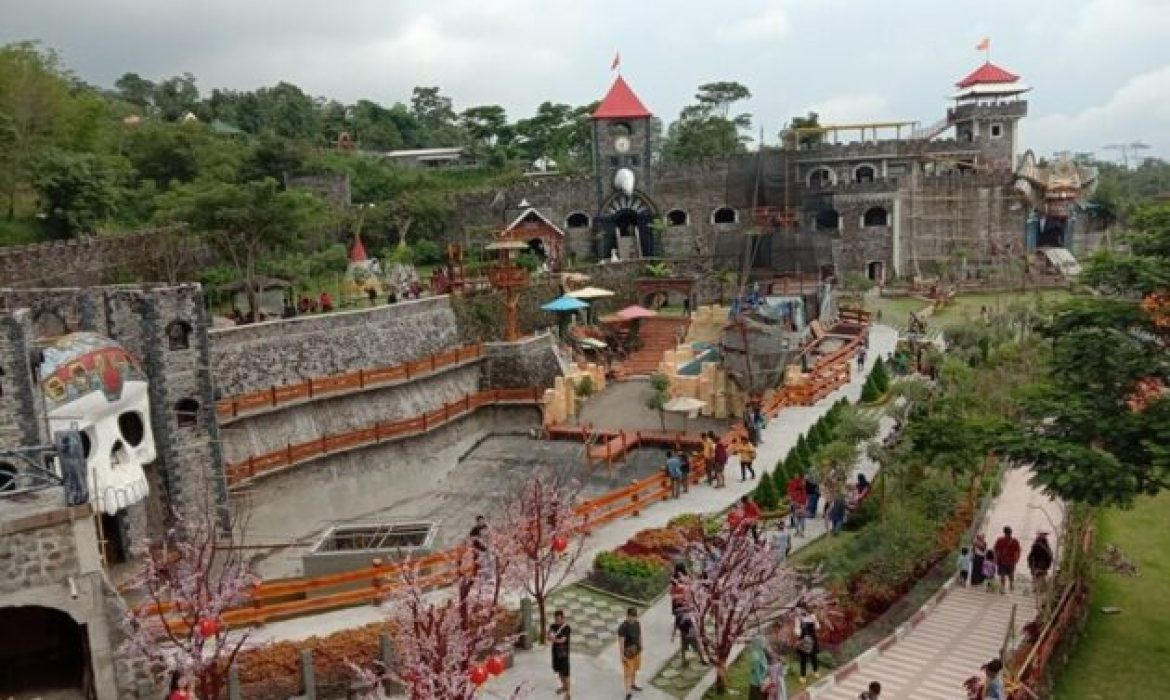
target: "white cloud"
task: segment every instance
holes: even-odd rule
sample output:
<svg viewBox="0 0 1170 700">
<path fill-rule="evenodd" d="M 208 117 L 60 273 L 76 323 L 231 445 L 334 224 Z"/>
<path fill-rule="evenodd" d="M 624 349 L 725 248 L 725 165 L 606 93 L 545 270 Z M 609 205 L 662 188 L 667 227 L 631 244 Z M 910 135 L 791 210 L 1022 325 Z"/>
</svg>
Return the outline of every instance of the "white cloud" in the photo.
<svg viewBox="0 0 1170 700">
<path fill-rule="evenodd" d="M 1071 29 L 1069 39 L 1071 45 L 1098 48 L 1104 45 L 1119 46 L 1152 39 L 1170 37 L 1170 3 L 1165 0 L 1091 0 L 1079 12 Z"/>
<path fill-rule="evenodd" d="M 1162 154 L 1166 154 L 1168 144 L 1156 142 L 1159 136 L 1164 138 L 1170 129 L 1170 65 L 1132 77 L 1126 82 L 1105 102 L 1071 114 L 1059 113 L 1025 119 L 1023 123 L 1023 146 L 1033 148 L 1039 155 L 1062 149 L 1089 150 L 1097 149 L 1108 143 L 1141 140 L 1151 144 Z"/>
<path fill-rule="evenodd" d="M 818 113 L 821 124 L 840 124 L 882 120 L 888 116 L 889 101 L 882 95 L 875 93 L 862 93 L 864 94 L 839 95 L 820 100 L 804 108 L 800 113 L 811 112 Z"/>
<path fill-rule="evenodd" d="M 770 8 L 757 15 L 744 18 L 719 25 L 716 30 L 716 38 L 723 43 L 751 42 L 783 38 L 789 31 L 789 19 L 787 14 L 782 8 Z"/>
</svg>

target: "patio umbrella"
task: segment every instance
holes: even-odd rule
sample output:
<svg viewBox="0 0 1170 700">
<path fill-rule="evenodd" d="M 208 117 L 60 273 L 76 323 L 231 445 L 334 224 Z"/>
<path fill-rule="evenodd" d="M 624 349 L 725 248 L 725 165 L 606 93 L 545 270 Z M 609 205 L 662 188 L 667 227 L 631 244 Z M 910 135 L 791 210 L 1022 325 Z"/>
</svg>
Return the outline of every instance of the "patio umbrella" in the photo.
<svg viewBox="0 0 1170 700">
<path fill-rule="evenodd" d="M 677 413 L 682 414 L 684 423 L 683 428 L 683 433 L 687 432 L 688 421 L 692 417 L 697 417 L 698 411 L 706 405 L 706 402 L 695 398 L 687 397 L 674 397 L 667 402 L 663 407 L 664 412 Z"/>
<path fill-rule="evenodd" d="M 566 296 L 572 297 L 578 299 L 590 300 L 615 296 L 615 292 L 602 288 L 589 286 L 578 290 L 569 292 Z"/>
<path fill-rule="evenodd" d="M 636 320 L 658 316 L 657 312 L 645 308 L 639 305 L 631 305 L 617 312 L 617 315 L 626 320 Z"/>
<path fill-rule="evenodd" d="M 558 331 L 562 341 L 566 339 L 569 316 L 579 310 L 588 308 L 589 304 L 583 301 L 567 296 L 562 296 L 554 300 L 541 306 L 541 309 L 547 311 L 557 314 L 557 323 Z"/>
</svg>

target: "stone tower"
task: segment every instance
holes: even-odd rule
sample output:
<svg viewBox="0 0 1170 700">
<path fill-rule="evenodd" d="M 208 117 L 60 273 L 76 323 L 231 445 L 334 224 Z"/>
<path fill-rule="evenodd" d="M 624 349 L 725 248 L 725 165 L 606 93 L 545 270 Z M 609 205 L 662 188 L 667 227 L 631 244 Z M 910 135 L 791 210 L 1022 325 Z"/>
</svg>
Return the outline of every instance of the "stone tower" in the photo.
<svg viewBox="0 0 1170 700">
<path fill-rule="evenodd" d="M 1021 98 L 1030 88 L 1021 83 L 1018 76 L 988 61 L 955 84 L 959 90 L 953 97 L 955 104 L 948 112 L 948 122 L 956 127 L 956 134 L 960 144 L 973 144 L 981 151 L 977 164 L 992 170 L 1010 170 L 1014 168 L 1018 134 L 1018 121 L 1027 114 L 1027 101 Z"/>
<path fill-rule="evenodd" d="M 633 255 L 653 255 L 655 251 L 651 222 L 656 213 L 648 194 L 652 189 L 650 180 L 652 147 L 650 133 L 652 114 L 619 74 L 593 114 L 593 137 L 599 232 L 598 258 L 606 258 L 616 248 L 624 258 Z"/>
</svg>

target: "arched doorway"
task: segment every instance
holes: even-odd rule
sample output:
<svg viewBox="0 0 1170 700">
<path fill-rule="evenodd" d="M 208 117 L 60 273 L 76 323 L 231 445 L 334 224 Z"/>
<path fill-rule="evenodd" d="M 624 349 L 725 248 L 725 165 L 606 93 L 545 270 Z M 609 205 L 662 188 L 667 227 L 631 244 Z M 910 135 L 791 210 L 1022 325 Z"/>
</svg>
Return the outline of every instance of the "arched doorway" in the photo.
<svg viewBox="0 0 1170 700">
<path fill-rule="evenodd" d="M 61 610 L 36 606 L 0 607 L 0 697 L 22 700 L 43 697 L 63 700 L 75 698 L 82 699 L 93 697 L 89 653 L 85 629 Z"/>
<path fill-rule="evenodd" d="M 656 210 L 645 197 L 638 192 L 628 195 L 621 193 L 615 194 L 603 208 L 598 221 L 605 232 L 598 253 L 601 259 L 608 259 L 614 249 L 623 259 L 634 256 L 651 257 L 656 254 L 657 248 L 652 223 L 656 215 Z"/>
<path fill-rule="evenodd" d="M 884 282 L 884 263 L 880 261 L 872 261 L 867 264 L 867 278 L 872 281 L 879 283 L 879 284 Z"/>
<path fill-rule="evenodd" d="M 548 256 L 543 239 L 539 238 L 532 238 L 526 242 L 530 252 L 541 261 L 546 260 Z"/>
<path fill-rule="evenodd" d="M 1041 248 L 1061 248 L 1066 247 L 1065 235 L 1067 224 L 1067 219 L 1047 218 L 1041 220 L 1042 226 L 1037 239 L 1037 246 Z"/>
</svg>

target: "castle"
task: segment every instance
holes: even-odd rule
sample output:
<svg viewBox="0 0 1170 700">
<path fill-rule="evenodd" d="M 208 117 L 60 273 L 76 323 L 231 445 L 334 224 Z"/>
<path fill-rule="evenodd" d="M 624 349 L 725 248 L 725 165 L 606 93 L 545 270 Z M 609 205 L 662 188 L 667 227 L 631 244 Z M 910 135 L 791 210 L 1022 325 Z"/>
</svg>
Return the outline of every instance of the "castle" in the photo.
<svg viewBox="0 0 1170 700">
<path fill-rule="evenodd" d="M 1014 188 L 1019 121 L 1027 115 L 1026 87 L 1016 75 L 988 61 L 958 82 L 945 117 L 926 127 L 910 121 L 821 126 L 790 130 L 783 146 L 696 164 L 674 165 L 655 162 L 651 130 L 652 114 L 622 76 L 617 77 L 593 114 L 593 174 L 581 177 L 545 178 L 522 183 L 504 193 L 505 217 L 499 215 L 500 196 L 487 193 L 460 197 L 455 232 L 495 228 L 518 212 L 508 231 L 534 223 L 558 231 L 564 256 L 580 262 L 635 257 L 706 258 L 720 268 L 740 267 L 747 235 L 757 236 L 751 263 L 759 278 L 784 273 L 866 277 L 875 282 L 939 275 L 946 269 L 965 279 L 976 279 L 1011 256 L 1022 256 L 1035 241 L 1024 236 L 1030 211 Z M 1049 245 L 1076 249 L 1071 229 L 1047 240 Z M 533 240 L 533 248 L 549 254 L 549 240 Z"/>
</svg>

